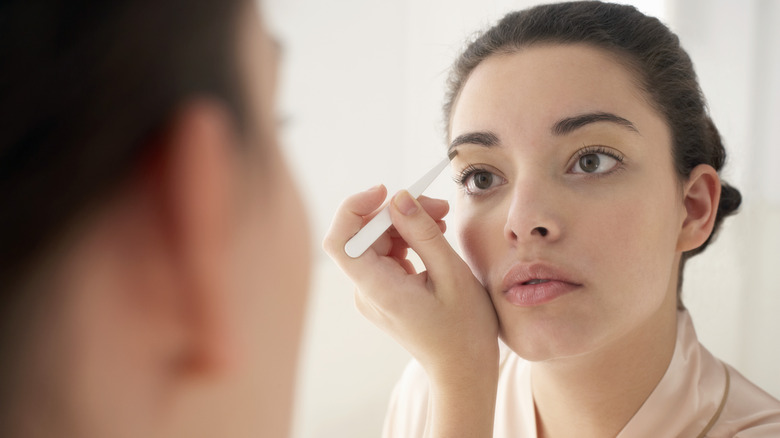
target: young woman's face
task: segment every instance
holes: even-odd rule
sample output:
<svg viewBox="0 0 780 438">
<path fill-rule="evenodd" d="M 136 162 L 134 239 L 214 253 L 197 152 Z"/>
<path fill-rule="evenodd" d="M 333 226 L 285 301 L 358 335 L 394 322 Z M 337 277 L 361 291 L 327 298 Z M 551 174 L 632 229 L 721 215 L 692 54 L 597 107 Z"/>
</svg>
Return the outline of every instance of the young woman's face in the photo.
<svg viewBox="0 0 780 438">
<path fill-rule="evenodd" d="M 457 153 L 452 165 L 462 186 L 456 199 L 459 240 L 465 256 L 475 275 L 488 288 L 499 318 L 501 338 L 515 351 L 529 360 L 545 360 L 589 353 L 648 329 L 675 307 L 678 255 L 676 244 L 685 211 L 673 166 L 670 129 L 641 91 L 632 73 L 607 52 L 584 45 L 539 45 L 511 54 L 488 57 L 473 72 L 463 87 L 452 114 L 450 138 Z"/>
</svg>

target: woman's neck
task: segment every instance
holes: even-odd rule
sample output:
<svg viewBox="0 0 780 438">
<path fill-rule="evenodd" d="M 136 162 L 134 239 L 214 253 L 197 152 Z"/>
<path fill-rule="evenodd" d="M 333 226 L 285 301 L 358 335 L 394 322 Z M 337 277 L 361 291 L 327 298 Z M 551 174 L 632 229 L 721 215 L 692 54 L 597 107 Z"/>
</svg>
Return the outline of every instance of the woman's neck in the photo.
<svg viewBox="0 0 780 438">
<path fill-rule="evenodd" d="M 535 405 L 538 437 L 551 438 L 576 436 L 584 438 L 616 436 L 639 409 L 662 378 L 672 358 L 676 341 L 677 327 L 676 302 L 672 310 L 665 304 L 650 321 L 602 350 L 587 355 L 532 364 L 532 385 Z"/>
</svg>

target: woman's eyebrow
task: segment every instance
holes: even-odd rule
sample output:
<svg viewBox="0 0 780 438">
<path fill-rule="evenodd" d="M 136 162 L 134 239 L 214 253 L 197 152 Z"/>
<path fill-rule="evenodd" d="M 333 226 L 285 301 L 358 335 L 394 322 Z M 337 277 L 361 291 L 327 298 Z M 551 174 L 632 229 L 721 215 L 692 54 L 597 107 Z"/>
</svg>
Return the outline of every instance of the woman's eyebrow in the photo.
<svg viewBox="0 0 780 438">
<path fill-rule="evenodd" d="M 555 123 L 552 128 L 552 133 L 557 136 L 561 136 L 566 135 L 578 129 L 590 124 L 602 122 L 607 122 L 616 124 L 626 128 L 640 135 L 640 132 L 632 122 L 624 118 L 611 113 L 603 112 L 596 112 L 594 113 L 588 113 L 562 119 Z"/>
<path fill-rule="evenodd" d="M 471 132 L 459 135 L 452 141 L 448 149 L 448 154 L 456 147 L 463 144 L 472 144 L 487 147 L 491 147 L 500 144 L 500 141 L 497 135 L 489 131 L 482 131 L 480 132 Z"/>
</svg>

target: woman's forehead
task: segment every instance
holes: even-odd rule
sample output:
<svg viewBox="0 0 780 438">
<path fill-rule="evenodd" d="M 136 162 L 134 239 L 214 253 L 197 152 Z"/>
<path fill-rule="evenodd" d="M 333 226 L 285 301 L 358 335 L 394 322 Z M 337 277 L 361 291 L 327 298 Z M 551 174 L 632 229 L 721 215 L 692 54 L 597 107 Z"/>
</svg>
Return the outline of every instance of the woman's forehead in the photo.
<svg viewBox="0 0 780 438">
<path fill-rule="evenodd" d="M 457 137 L 458 131 L 502 123 L 522 124 L 527 122 L 531 126 L 550 126 L 562 118 L 587 113 L 611 113 L 640 125 L 645 117 L 661 117 L 650 104 L 633 71 L 613 53 L 584 44 L 540 44 L 509 53 L 492 55 L 479 64 L 466 81 L 453 108 L 451 138 Z"/>
</svg>

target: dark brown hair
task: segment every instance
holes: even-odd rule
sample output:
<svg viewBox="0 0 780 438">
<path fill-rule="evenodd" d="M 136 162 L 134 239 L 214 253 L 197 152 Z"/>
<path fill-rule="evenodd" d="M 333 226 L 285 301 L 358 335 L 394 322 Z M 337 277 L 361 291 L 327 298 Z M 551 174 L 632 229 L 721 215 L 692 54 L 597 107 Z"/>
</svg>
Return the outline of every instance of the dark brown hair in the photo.
<svg viewBox="0 0 780 438">
<path fill-rule="evenodd" d="M 245 121 L 238 68 L 238 22 L 247 0 L 70 0 L 11 0 L 0 3 L 0 198 L 0 355 L 4 358 L 0 371 L 0 397 L 7 398 L 12 346 L 19 344 L 27 317 L 20 303 L 39 302 L 48 297 L 31 297 L 22 285 L 35 280 L 41 261 L 90 210 L 111 195 L 155 144 L 149 140 L 166 122 L 176 108 L 192 95 L 208 96 L 225 102 L 240 126 Z"/>
<path fill-rule="evenodd" d="M 604 3 L 593 1 L 583 1 L 543 5 L 517 12 L 510 13 L 471 42 L 453 65 L 448 82 L 448 90 L 443 108 L 449 136 L 451 114 L 459 94 L 472 71 L 485 59 L 496 54 L 514 53 L 524 47 L 545 43 L 566 44 L 587 44 L 610 52 L 634 72 L 641 86 L 651 102 L 669 125 L 672 135 L 672 153 L 676 171 L 681 180 L 687 179 L 695 166 L 707 163 L 719 172 L 725 163 L 726 153 L 719 134 L 709 114 L 690 58 L 680 45 L 678 37 L 656 18 L 646 16 L 632 6 Z M 684 253 L 680 265 L 678 287 L 678 306 L 682 307 L 679 295 L 682 283 L 682 270 L 687 259 L 703 251 L 714 237 L 724 218 L 734 213 L 741 203 L 740 191 L 722 182 L 722 190 L 713 232 L 702 246 Z"/>
</svg>

